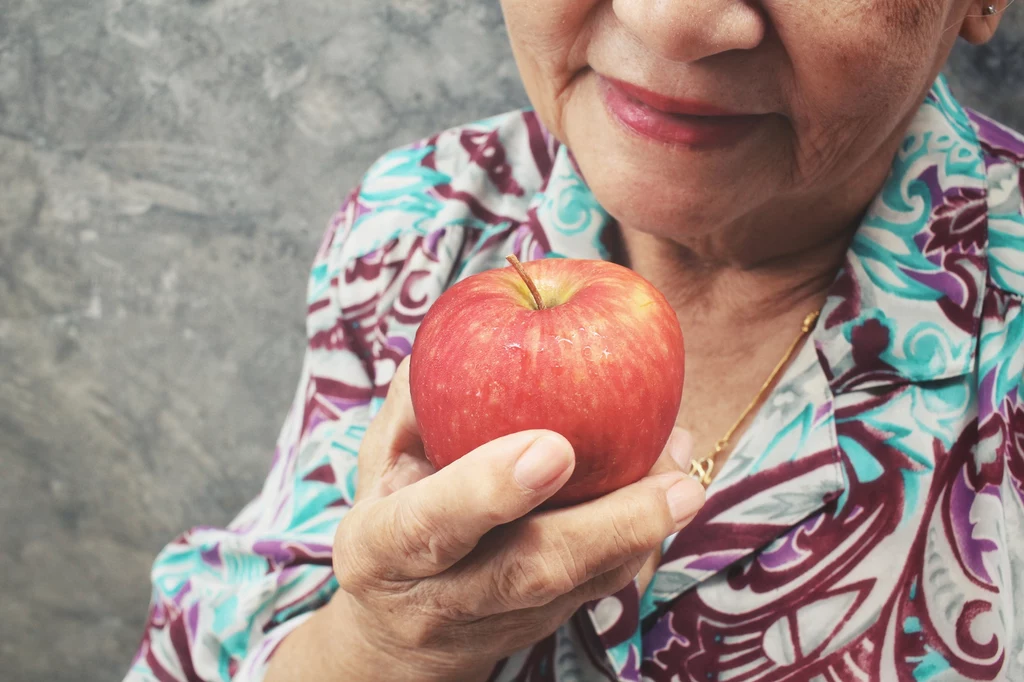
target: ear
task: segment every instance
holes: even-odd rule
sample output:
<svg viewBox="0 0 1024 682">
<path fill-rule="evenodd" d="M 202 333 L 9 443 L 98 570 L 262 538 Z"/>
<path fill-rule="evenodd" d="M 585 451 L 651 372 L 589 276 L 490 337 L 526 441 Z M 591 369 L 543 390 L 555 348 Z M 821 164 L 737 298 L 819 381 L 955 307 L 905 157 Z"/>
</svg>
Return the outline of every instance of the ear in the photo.
<svg viewBox="0 0 1024 682">
<path fill-rule="evenodd" d="M 989 41 L 995 33 L 1006 7 L 1006 2 L 1011 0 L 972 0 L 960 29 L 960 36 L 971 44 L 980 45 Z"/>
</svg>

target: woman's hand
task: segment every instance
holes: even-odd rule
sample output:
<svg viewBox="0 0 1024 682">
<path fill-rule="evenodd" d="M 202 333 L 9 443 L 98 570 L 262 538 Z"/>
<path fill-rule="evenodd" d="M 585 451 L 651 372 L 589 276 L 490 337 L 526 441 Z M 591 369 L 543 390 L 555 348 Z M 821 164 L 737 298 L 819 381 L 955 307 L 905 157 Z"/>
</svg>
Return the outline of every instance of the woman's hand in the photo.
<svg viewBox="0 0 1024 682">
<path fill-rule="evenodd" d="M 424 458 L 409 395 L 407 361 L 399 367 L 383 408 L 366 433 L 359 455 L 359 496 L 339 526 L 334 544 L 334 568 L 341 590 L 311 623 L 319 622 L 324 666 L 337 672 L 330 679 L 377 679 L 386 668 L 388 680 L 485 680 L 496 661 L 549 635 L 585 602 L 612 594 L 629 584 L 664 538 L 686 525 L 704 503 L 702 486 L 668 465 L 654 468 L 668 469 L 590 503 L 527 515 L 556 492 L 570 478 L 575 460 L 570 444 L 561 436 L 545 431 L 522 432 L 492 441 L 435 474 Z M 315 680 L 306 670 L 302 679 Z"/>
</svg>

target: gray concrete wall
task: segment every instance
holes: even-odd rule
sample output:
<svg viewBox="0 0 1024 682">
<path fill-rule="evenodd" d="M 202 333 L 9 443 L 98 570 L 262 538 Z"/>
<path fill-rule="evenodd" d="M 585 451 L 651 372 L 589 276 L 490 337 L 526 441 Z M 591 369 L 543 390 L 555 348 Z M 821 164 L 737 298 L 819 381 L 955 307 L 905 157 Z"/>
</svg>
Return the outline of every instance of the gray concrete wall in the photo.
<svg viewBox="0 0 1024 682">
<path fill-rule="evenodd" d="M 377 153 L 451 125 L 512 108 L 524 103 L 495 2 L 450 0 L 0 0 L 0 679 L 16 681 L 107 681 L 121 678 L 138 639 L 148 597 L 148 569 L 157 548 L 191 524 L 223 524 L 257 491 L 268 464 L 274 438 L 294 388 L 303 344 L 303 286 L 316 243 L 332 210 Z M 1014 9 L 1003 35 L 989 48 L 958 51 L 950 72 L 964 100 L 1024 129 L 1024 12 Z"/>
</svg>

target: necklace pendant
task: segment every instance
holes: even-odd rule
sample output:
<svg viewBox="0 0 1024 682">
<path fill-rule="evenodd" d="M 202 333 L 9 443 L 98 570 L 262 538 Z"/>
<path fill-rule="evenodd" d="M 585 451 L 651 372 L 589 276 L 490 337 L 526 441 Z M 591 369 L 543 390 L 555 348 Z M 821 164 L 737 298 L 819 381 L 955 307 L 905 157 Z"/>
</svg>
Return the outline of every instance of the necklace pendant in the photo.
<svg viewBox="0 0 1024 682">
<path fill-rule="evenodd" d="M 697 480 L 706 488 L 711 484 L 715 466 L 716 457 L 727 449 L 733 436 L 749 415 L 759 404 L 778 376 L 788 364 L 799 347 L 801 342 L 815 327 L 820 317 L 820 309 L 809 313 L 804 319 L 801 326 L 801 334 L 794 340 L 789 349 L 773 370 L 755 397 L 742 413 L 739 418 L 728 431 L 716 444 L 714 449 L 710 455 L 700 460 L 691 461 L 689 475 Z"/>
<path fill-rule="evenodd" d="M 820 316 L 820 309 L 807 315 L 804 320 L 802 326 L 802 331 L 805 335 L 813 330 Z"/>
<path fill-rule="evenodd" d="M 697 479 L 703 487 L 707 488 L 710 484 L 712 480 L 712 476 L 714 469 L 714 458 L 713 457 L 707 457 L 697 461 L 691 461 L 690 470 L 689 474 Z"/>
</svg>

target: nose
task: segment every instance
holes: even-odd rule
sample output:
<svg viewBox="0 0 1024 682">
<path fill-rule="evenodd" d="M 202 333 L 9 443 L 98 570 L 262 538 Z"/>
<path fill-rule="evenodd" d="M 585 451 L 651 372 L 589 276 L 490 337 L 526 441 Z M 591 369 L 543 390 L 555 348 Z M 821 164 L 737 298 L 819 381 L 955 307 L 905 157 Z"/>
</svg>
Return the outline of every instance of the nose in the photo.
<svg viewBox="0 0 1024 682">
<path fill-rule="evenodd" d="M 756 48 L 764 39 L 767 21 L 761 12 L 745 0 L 612 0 L 613 11 L 620 23 L 650 50 L 665 59 L 680 62 L 691 62 L 717 54 L 733 50 L 750 50 Z"/>
</svg>

